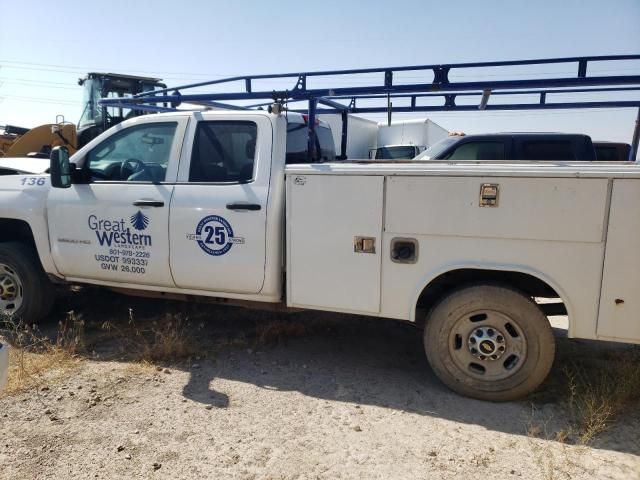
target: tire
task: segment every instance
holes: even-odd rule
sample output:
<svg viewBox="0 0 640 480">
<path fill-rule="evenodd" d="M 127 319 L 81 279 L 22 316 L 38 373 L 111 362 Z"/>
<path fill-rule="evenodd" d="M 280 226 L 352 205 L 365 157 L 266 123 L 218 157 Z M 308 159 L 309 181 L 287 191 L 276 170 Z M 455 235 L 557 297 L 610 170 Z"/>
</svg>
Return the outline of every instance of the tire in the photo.
<svg viewBox="0 0 640 480">
<path fill-rule="evenodd" d="M 35 249 L 24 244 L 15 242 L 0 243 L 0 315 L 5 315 L 28 324 L 35 323 L 48 315 L 54 303 L 55 293 L 53 285 L 47 277 L 41 265 Z"/>
<path fill-rule="evenodd" d="M 425 351 L 430 364 L 441 381 L 454 391 L 465 396 L 488 401 L 508 401 L 523 397 L 535 390 L 546 378 L 553 363 L 555 352 L 555 342 L 551 327 L 546 317 L 532 299 L 517 291 L 506 287 L 491 285 L 476 285 L 462 288 L 449 294 L 436 305 L 427 317 L 424 338 Z"/>
</svg>

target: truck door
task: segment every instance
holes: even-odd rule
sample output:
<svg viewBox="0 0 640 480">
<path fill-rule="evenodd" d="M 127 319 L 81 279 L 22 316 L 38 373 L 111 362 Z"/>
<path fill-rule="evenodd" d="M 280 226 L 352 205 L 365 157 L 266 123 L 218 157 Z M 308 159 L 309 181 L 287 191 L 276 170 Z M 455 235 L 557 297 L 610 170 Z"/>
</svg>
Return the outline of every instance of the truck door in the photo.
<svg viewBox="0 0 640 480">
<path fill-rule="evenodd" d="M 116 127 L 111 135 L 99 142 L 80 158 L 72 157 L 92 178 L 84 183 L 77 183 L 66 189 L 52 188 L 48 198 L 48 221 L 53 259 L 58 270 L 68 278 L 75 279 L 174 287 L 169 266 L 169 244 L 168 231 L 169 205 L 176 178 L 181 146 L 188 119 L 185 115 L 165 118 L 161 123 L 151 116 L 139 119 L 133 125 Z"/>
<path fill-rule="evenodd" d="M 173 277 L 179 288 L 204 291 L 255 294 L 261 291 L 265 279 L 267 205 L 271 172 L 272 126 L 268 116 L 215 113 L 211 115 L 196 113 L 193 117 L 182 156 L 178 178 L 171 203 L 169 225 L 171 250 L 170 261 Z"/>
</svg>

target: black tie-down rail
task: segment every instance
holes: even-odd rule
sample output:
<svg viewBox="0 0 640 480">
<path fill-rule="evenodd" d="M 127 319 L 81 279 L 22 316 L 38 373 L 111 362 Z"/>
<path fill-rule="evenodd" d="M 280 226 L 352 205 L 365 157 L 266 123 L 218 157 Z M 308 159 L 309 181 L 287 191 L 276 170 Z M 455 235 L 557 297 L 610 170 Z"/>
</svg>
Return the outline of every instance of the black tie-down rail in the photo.
<svg viewBox="0 0 640 480">
<path fill-rule="evenodd" d="M 343 118 L 341 158 L 346 159 L 347 118 L 350 113 L 387 113 L 390 120 L 392 112 L 430 112 L 577 109 L 638 107 L 630 159 L 635 159 L 640 135 L 640 55 L 617 55 L 452 64 L 428 65 L 237 76 L 142 93 L 132 97 L 100 100 L 102 105 L 157 112 L 173 111 L 183 104 L 232 109 L 262 108 L 275 102 L 280 108 L 303 101 L 307 102 L 306 108 L 296 108 L 292 105 L 288 110 L 308 113 L 308 136 L 310 161 L 318 161 L 313 156 L 316 142 L 315 127 L 316 114 L 339 113 Z M 580 100 L 570 97 L 585 94 L 597 95 L 598 99 Z M 536 99 L 526 104 L 515 100 L 524 94 Z M 192 93 L 203 86 L 219 90 L 208 93 Z M 255 88 L 268 83 L 272 87 L 273 82 L 278 82 L 277 88 Z M 535 73 L 541 66 L 556 72 Z M 333 85 L 313 88 L 314 82 Z M 611 99 L 612 94 L 623 95 L 624 99 Z M 513 72 L 519 68 L 533 73 Z M 401 102 L 404 106 L 393 106 L 393 102 Z M 624 74 L 606 74 L 612 72 L 629 72 Z"/>
</svg>

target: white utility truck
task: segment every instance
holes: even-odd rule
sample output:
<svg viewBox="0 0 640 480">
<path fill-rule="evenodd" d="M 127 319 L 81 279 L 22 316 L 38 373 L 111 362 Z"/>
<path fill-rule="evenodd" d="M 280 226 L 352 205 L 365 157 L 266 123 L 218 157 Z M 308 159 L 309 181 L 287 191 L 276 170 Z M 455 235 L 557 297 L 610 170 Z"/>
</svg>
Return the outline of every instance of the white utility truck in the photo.
<svg viewBox="0 0 640 480">
<path fill-rule="evenodd" d="M 640 214 L 640 167 L 628 164 L 444 163 L 439 162 L 395 164 L 337 163 L 285 165 L 287 126 L 285 115 L 256 111 L 182 112 L 135 117 L 105 132 L 69 158 L 61 148 L 52 153 L 50 175 L 14 175 L 0 176 L 0 311 L 35 321 L 47 314 L 53 300 L 53 282 L 101 285 L 124 292 L 173 298 L 217 297 L 242 304 L 279 304 L 285 308 L 325 310 L 404 320 L 424 327 L 424 346 L 430 363 L 441 380 L 457 392 L 477 398 L 498 401 L 525 396 L 544 380 L 554 359 L 554 337 L 544 309 L 533 298 L 558 298 L 555 313 L 568 312 L 570 337 L 640 343 Z"/>
</svg>

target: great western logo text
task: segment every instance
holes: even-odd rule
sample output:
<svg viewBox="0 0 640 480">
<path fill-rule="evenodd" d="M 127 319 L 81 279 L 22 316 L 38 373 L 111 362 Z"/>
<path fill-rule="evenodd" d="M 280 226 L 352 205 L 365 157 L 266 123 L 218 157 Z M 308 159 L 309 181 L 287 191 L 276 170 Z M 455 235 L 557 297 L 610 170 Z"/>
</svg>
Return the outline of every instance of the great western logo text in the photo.
<svg viewBox="0 0 640 480">
<path fill-rule="evenodd" d="M 133 232 L 131 227 L 139 232 L 146 230 L 150 219 L 139 210 L 137 213 L 131 216 L 128 222 L 123 219 L 100 219 L 95 214 L 88 217 L 88 227 L 95 232 L 98 241 L 101 246 L 124 245 L 147 246 L 152 246 L 152 238 L 149 234 Z"/>
<path fill-rule="evenodd" d="M 150 218 L 140 210 L 124 218 L 113 218 L 105 219 L 93 214 L 88 217 L 88 226 L 95 234 L 102 251 L 94 252 L 94 259 L 98 264 L 101 270 L 110 271 L 117 275 L 145 275 L 151 261 L 152 236 L 145 232 L 150 224 Z"/>
</svg>

